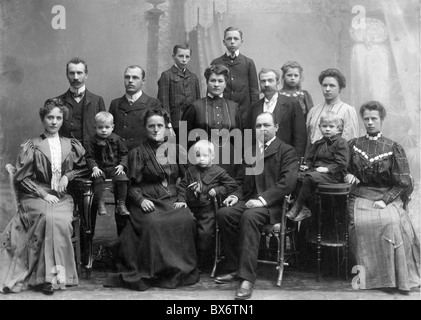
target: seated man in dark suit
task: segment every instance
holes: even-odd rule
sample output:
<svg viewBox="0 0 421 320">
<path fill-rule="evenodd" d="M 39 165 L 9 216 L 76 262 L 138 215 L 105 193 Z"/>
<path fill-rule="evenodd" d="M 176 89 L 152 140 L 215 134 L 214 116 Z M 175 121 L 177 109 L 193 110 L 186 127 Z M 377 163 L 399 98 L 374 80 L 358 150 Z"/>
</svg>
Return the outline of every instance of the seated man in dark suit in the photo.
<svg viewBox="0 0 421 320">
<path fill-rule="evenodd" d="M 157 99 L 149 96 L 141 90 L 145 82 L 145 72 L 143 68 L 136 65 L 128 66 L 124 73 L 124 84 L 126 92 L 123 97 L 113 100 L 108 111 L 114 116 L 114 133 L 122 137 L 129 151 L 138 146 L 143 142 L 146 137 L 145 125 L 144 124 L 144 116 L 147 110 L 155 108 L 162 108 L 161 102 Z"/>
<path fill-rule="evenodd" d="M 66 64 L 66 75 L 70 84 L 69 90 L 56 98 L 63 100 L 62 101 L 69 110 L 68 118 L 64 120 L 59 133 L 61 135 L 68 138 L 75 138 L 81 142 L 85 149 L 87 148 L 91 137 L 95 136 L 95 115 L 101 111 L 105 111 L 105 106 L 103 98 L 90 92 L 86 88 L 86 81 L 88 77 L 88 67 L 86 62 L 79 58 L 73 58 Z"/>
<path fill-rule="evenodd" d="M 251 297 L 254 283 L 256 279 L 256 271 L 261 233 L 261 228 L 268 223 L 279 223 L 283 198 L 292 192 L 296 186 L 298 167 L 298 158 L 294 149 L 276 137 L 278 126 L 272 113 L 266 112 L 257 117 L 255 126 L 257 138 L 257 144 L 253 150 L 258 148 L 254 165 L 248 165 L 253 161 L 245 158 L 244 170 L 254 170 L 254 174 L 245 171 L 244 184 L 224 201 L 225 206 L 217 212 L 217 220 L 219 225 L 226 258 L 226 268 L 230 273 L 219 276 L 215 279 L 215 283 L 222 284 L 240 280 L 240 285 L 235 295 L 235 299 L 243 300 Z M 252 153 L 245 151 L 246 156 Z"/>
<path fill-rule="evenodd" d="M 281 140 L 289 145 L 293 146 L 298 156 L 303 157 L 306 146 L 306 138 L 307 138 L 305 121 L 302 109 L 297 99 L 278 94 L 277 86 L 278 86 L 280 79 L 280 75 L 278 71 L 270 69 L 262 69 L 259 73 L 259 78 L 261 90 L 265 97 L 252 106 L 252 121 L 255 122 L 257 116 L 263 112 L 269 112 L 273 113 L 279 126 L 276 136 Z"/>
</svg>

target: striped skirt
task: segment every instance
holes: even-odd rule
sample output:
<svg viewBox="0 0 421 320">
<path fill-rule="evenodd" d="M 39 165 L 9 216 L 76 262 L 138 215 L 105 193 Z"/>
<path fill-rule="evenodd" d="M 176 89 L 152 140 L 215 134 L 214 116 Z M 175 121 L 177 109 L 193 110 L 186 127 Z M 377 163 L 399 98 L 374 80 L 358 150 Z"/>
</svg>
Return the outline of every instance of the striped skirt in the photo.
<svg viewBox="0 0 421 320">
<path fill-rule="evenodd" d="M 350 224 L 349 231 L 351 252 L 353 253 L 356 262 L 363 271 L 360 273 L 361 289 L 388 288 L 396 288 L 408 292 L 411 288 L 420 286 L 420 245 L 418 236 L 407 213 L 404 209 L 402 201 L 398 199 L 383 209 L 373 209 L 373 202 L 381 200 L 387 189 L 378 189 L 366 187 L 358 187 L 353 192 L 350 202 Z"/>
<path fill-rule="evenodd" d="M 60 287 L 78 285 L 78 278 L 71 239 L 73 231 L 72 223 L 73 209 L 73 199 L 68 194 L 61 198 L 58 204 L 49 204 L 41 198 L 25 196 L 20 200 L 21 210 L 9 223 L 4 232 L 0 236 L 0 292 L 8 291 L 19 292 L 27 289 L 31 286 L 40 285 L 46 283 L 60 283 Z"/>
</svg>

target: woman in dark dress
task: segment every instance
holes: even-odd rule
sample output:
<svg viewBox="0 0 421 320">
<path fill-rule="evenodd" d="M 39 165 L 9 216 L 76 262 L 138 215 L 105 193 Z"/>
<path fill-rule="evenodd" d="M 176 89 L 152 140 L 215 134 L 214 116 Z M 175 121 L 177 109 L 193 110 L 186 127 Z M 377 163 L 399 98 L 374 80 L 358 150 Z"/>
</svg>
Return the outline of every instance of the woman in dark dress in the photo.
<svg viewBox="0 0 421 320">
<path fill-rule="evenodd" d="M 140 291 L 146 290 L 151 286 L 166 288 L 174 288 L 184 285 L 192 285 L 199 281 L 199 272 L 197 268 L 197 261 L 195 245 L 196 225 L 194 217 L 188 208 L 173 208 L 177 198 L 176 181 L 184 176 L 185 166 L 177 163 L 179 159 L 186 158 L 185 151 L 175 146 L 165 142 L 164 136 L 169 117 L 162 110 L 152 109 L 147 111 L 144 118 L 147 135 L 147 140 L 140 146 L 132 150 L 129 154 L 129 173 L 130 185 L 127 202 L 130 213 L 130 218 L 119 237 L 117 260 L 118 273 L 109 274 L 104 284 L 107 287 L 123 287 Z M 164 164 L 161 155 L 168 161 Z"/>
<path fill-rule="evenodd" d="M 223 97 L 223 93 L 229 76 L 229 69 L 223 65 L 212 65 L 206 69 L 204 74 L 207 84 L 207 97 L 196 101 L 186 109 L 182 116 L 182 120 L 187 122 L 187 133 L 179 133 L 181 134 L 191 134 L 192 130 L 197 129 L 202 129 L 207 133 L 207 137 L 201 137 L 197 136 L 197 140 L 206 139 L 214 143 L 215 147 L 216 159 L 221 167 L 226 170 L 231 177 L 235 178 L 242 158 L 242 133 L 241 116 L 238 104 Z M 196 141 L 190 141 L 188 147 L 191 147 Z M 236 136 L 236 138 L 229 137 L 229 133 Z"/>
<path fill-rule="evenodd" d="M 68 111 L 60 99 L 48 99 L 39 112 L 45 130 L 42 135 L 24 142 L 21 147 L 16 165 L 17 170 L 13 178 L 19 195 L 19 210 L 0 237 L 0 292 L 6 293 L 22 291 L 40 286 L 43 293 L 50 295 L 57 289 L 79 284 L 72 242 L 73 227 L 72 222 L 74 205 L 73 198 L 67 192 L 68 183 L 78 176 L 81 167 L 85 166 L 84 149 L 76 139 L 70 139 L 59 136 L 58 132 Z"/>
<path fill-rule="evenodd" d="M 360 289 L 387 288 L 397 288 L 404 291 L 408 291 L 412 288 L 420 285 L 420 251 L 419 240 L 408 215 L 407 204 L 409 197 L 413 190 L 413 186 L 407 158 L 404 149 L 397 143 L 384 137 L 381 132 L 382 123 L 386 115 L 386 111 L 382 104 L 376 101 L 371 101 L 361 106 L 360 113 L 367 131 L 365 136 L 350 140 L 350 157 L 349 174 L 345 177 L 345 181 L 354 184 L 351 194 L 350 209 L 350 223 L 349 232 L 351 249 L 357 264 L 363 268 L 360 274 Z"/>
</svg>

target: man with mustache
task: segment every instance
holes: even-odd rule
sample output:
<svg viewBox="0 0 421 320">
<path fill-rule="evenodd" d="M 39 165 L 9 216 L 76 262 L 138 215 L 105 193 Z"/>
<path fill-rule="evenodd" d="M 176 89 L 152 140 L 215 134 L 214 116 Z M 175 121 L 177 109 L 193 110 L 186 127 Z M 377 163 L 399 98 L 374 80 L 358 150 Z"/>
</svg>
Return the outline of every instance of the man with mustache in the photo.
<svg viewBox="0 0 421 320">
<path fill-rule="evenodd" d="M 65 118 L 62 126 L 60 129 L 59 134 L 65 137 L 71 138 L 75 138 L 80 141 L 85 148 L 88 146 L 90 138 L 95 135 L 95 115 L 101 111 L 105 111 L 105 106 L 103 98 L 90 92 L 86 88 L 86 81 L 88 78 L 88 67 L 85 61 L 77 57 L 70 60 L 66 66 L 66 75 L 70 85 L 70 87 L 68 91 L 56 98 L 60 98 L 69 110 L 69 114 L 66 120 Z"/>
<path fill-rule="evenodd" d="M 243 300 L 251 298 L 255 281 L 257 277 L 257 268 L 258 254 L 262 227 L 267 223 L 275 224 L 280 222 L 282 205 L 285 196 L 293 191 L 297 182 L 298 168 L 298 158 L 294 149 L 276 137 L 276 133 L 279 128 L 273 113 L 265 112 L 257 116 L 255 124 L 256 143 L 251 150 L 256 150 L 255 160 L 247 158 L 253 153 L 245 151 L 245 160 L 242 169 L 243 182 L 236 191 L 229 195 L 223 202 L 224 206 L 218 210 L 216 217 L 218 223 L 225 255 L 225 270 L 229 272 L 215 278 L 215 284 L 226 284 L 238 281 L 238 287 L 234 299 Z M 247 168 L 253 174 L 246 174 Z M 263 165 L 263 171 L 259 170 Z"/>
<path fill-rule="evenodd" d="M 306 145 L 306 127 L 303 113 L 299 103 L 296 99 L 282 95 L 279 95 L 277 87 L 280 81 L 280 74 L 277 70 L 263 68 L 259 73 L 259 79 L 261 91 L 264 95 L 264 97 L 252 106 L 252 119 L 255 123 L 258 115 L 264 112 L 268 112 L 273 113 L 279 126 L 276 136 L 284 142 L 292 146 L 300 157 L 304 156 Z"/>
<path fill-rule="evenodd" d="M 114 117 L 114 133 L 122 137 L 129 151 L 138 146 L 146 139 L 146 133 L 144 121 L 144 116 L 149 109 L 158 108 L 158 109 L 163 108 L 161 103 L 158 99 L 148 96 L 142 89 L 145 82 L 146 73 L 143 68 L 137 65 L 132 65 L 127 67 L 124 73 L 124 84 L 126 92 L 125 95 L 112 101 L 110 106 L 109 111 Z M 168 127 L 172 127 L 170 123 Z"/>
</svg>

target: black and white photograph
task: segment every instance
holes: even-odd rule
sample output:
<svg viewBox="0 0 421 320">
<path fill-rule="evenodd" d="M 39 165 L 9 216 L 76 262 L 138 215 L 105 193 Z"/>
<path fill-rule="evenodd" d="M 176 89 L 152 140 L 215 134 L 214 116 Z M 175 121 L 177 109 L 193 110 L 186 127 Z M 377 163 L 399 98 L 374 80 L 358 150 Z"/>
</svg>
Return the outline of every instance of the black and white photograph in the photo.
<svg viewBox="0 0 421 320">
<path fill-rule="evenodd" d="M 158 319 L 180 316 L 184 318 L 259 317 L 276 310 L 276 301 L 309 300 L 421 300 L 420 259 L 421 212 L 420 205 L 421 0 L 25 0 L 0 0 L 0 300 L 135 300 L 152 309 Z"/>
</svg>

